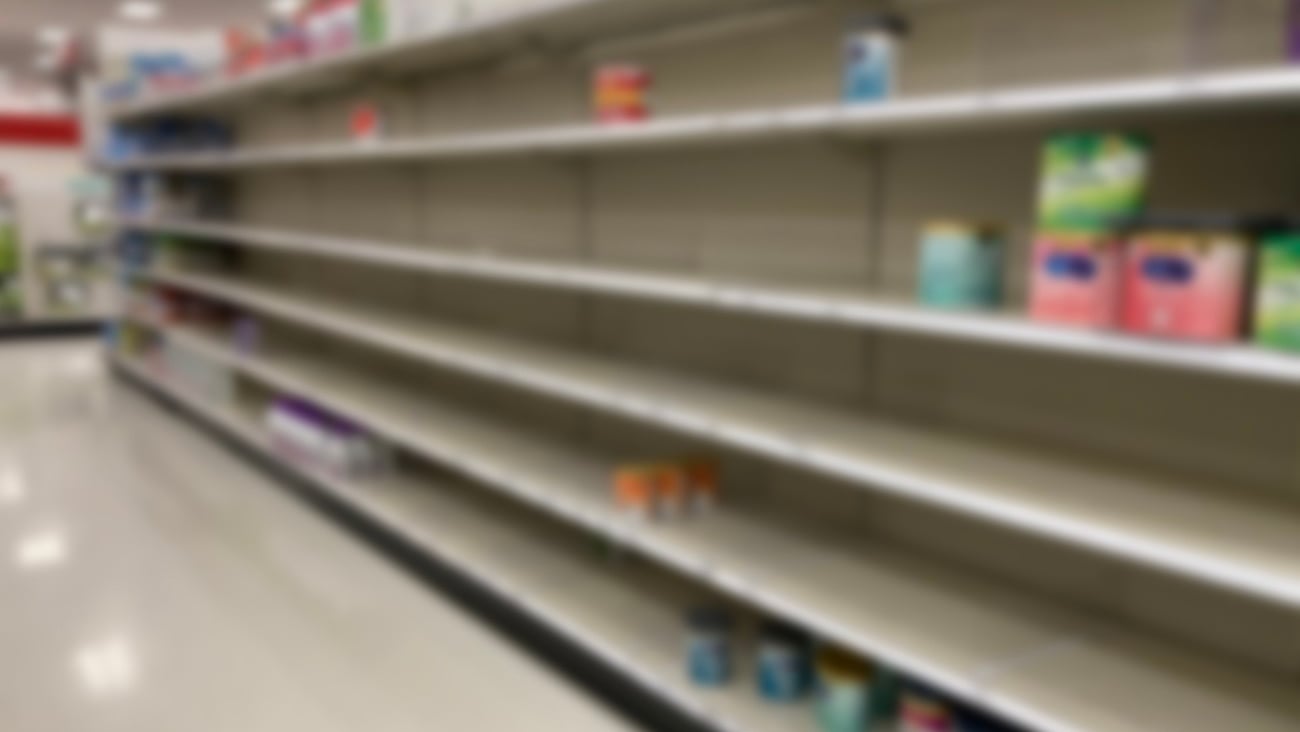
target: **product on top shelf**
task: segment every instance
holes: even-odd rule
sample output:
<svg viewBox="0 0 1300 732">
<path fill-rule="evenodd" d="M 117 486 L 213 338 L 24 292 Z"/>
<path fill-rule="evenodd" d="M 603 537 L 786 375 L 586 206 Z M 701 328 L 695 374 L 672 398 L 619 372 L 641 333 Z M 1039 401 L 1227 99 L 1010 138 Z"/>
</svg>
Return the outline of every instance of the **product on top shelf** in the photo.
<svg viewBox="0 0 1300 732">
<path fill-rule="evenodd" d="M 109 59 L 102 71 L 104 80 L 103 93 L 107 101 L 125 101 L 144 94 L 174 92 L 196 87 L 220 70 L 222 53 L 220 40 L 215 34 L 210 37 L 200 37 L 187 44 L 185 51 L 167 50 L 136 51 L 121 59 Z"/>
<path fill-rule="evenodd" d="M 465 0 L 442 0 L 438 2 L 429 2 L 429 0 L 386 0 L 386 14 L 388 25 L 388 35 L 390 39 L 410 38 L 444 30 L 462 22 L 469 16 L 469 3 Z"/>
<path fill-rule="evenodd" d="M 389 0 L 360 0 L 358 16 L 358 34 L 360 42 L 366 45 L 377 45 L 387 40 L 389 36 Z"/>
<path fill-rule="evenodd" d="M 228 28 L 225 34 L 226 54 L 226 73 L 230 76 L 239 76 L 260 70 L 269 63 L 269 35 L 262 26 L 243 28 Z"/>
<path fill-rule="evenodd" d="M 1243 332 L 1247 280 L 1253 243 L 1252 222 L 1233 216 L 1181 215 L 1148 215 L 1126 225 L 1125 268 L 1123 298 L 1123 327 L 1130 332 L 1206 342 L 1221 342 L 1237 339 Z"/>
<path fill-rule="evenodd" d="M 729 683 L 734 673 L 734 641 L 735 619 L 728 611 L 722 608 L 708 606 L 690 609 L 686 616 L 688 629 L 687 648 L 687 672 L 691 681 L 699 686 L 716 687 Z"/>
<path fill-rule="evenodd" d="M 276 65 L 303 60 L 308 54 L 306 32 L 298 18 L 276 18 L 269 21 L 265 55 L 267 64 Z"/>
<path fill-rule="evenodd" d="M 1144 200 L 1149 173 L 1150 146 L 1144 137 L 1132 133 L 1094 132 L 1055 134 L 1046 141 L 1042 153 L 1038 219 L 1038 231 L 1052 234 L 1103 235 L 1111 231 L 1115 222 L 1139 213 Z"/>
<path fill-rule="evenodd" d="M 645 121 L 650 115 L 648 97 L 652 79 L 651 74 L 641 66 L 625 64 L 612 64 L 599 67 L 594 74 L 594 107 L 597 120 L 602 123 L 620 123 Z"/>
<path fill-rule="evenodd" d="M 755 679 L 759 696 L 769 701 L 782 703 L 796 701 L 804 697 L 810 688 L 812 678 L 811 641 L 805 632 L 783 623 L 769 622 L 760 629 L 756 660 Z"/>
<path fill-rule="evenodd" d="M 1300 351 L 1300 230 L 1294 224 L 1289 228 L 1264 235 L 1260 246 L 1255 295 L 1254 340 L 1262 345 L 1292 351 Z"/>
<path fill-rule="evenodd" d="M 316 0 L 308 5 L 301 16 L 306 35 L 306 43 L 309 55 L 313 57 L 323 57 L 348 51 L 356 46 L 360 37 L 360 0 Z"/>
<path fill-rule="evenodd" d="M 842 97 L 847 102 L 864 102 L 879 101 L 889 98 L 895 91 L 900 40 L 906 32 L 906 25 L 902 18 L 892 15 L 873 15 L 862 19 L 849 32 L 845 40 Z"/>
<path fill-rule="evenodd" d="M 1056 234 L 1040 233 L 1033 244 L 1029 302 L 1030 317 L 1041 321 L 1086 327 L 1109 328 L 1118 325 L 1122 245 L 1113 237 L 1082 234 Z"/>
<path fill-rule="evenodd" d="M 919 296 L 922 303 L 932 306 L 950 308 L 988 308 L 1000 305 L 1003 297 L 1003 257 L 1004 237 L 996 226 L 972 222 L 954 221 L 938 221 L 926 225 L 922 235 L 919 275 Z"/>
</svg>

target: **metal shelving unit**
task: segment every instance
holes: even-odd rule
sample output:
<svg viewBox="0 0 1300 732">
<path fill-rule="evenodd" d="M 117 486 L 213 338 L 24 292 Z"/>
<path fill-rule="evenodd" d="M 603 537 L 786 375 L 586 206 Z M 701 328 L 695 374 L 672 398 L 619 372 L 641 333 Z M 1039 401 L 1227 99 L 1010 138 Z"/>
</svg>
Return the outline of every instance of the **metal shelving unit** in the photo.
<svg viewBox="0 0 1300 732">
<path fill-rule="evenodd" d="M 1274 30 L 1264 9 L 1233 7 L 1220 60 L 1188 68 L 1178 42 L 1180 0 L 1017 5 L 1049 42 L 991 44 L 982 31 L 1007 19 L 991 4 L 906 1 L 898 7 L 925 20 L 903 96 L 876 105 L 827 104 L 826 69 L 799 39 L 838 37 L 844 22 L 837 3 L 565 0 L 423 37 L 117 108 L 117 122 L 173 113 L 222 115 L 250 133 L 241 149 L 111 162 L 117 172 L 233 177 L 239 189 L 230 219 L 166 216 L 119 219 L 122 229 L 178 239 L 172 262 L 128 270 L 133 285 L 217 302 L 266 326 L 260 348 L 236 350 L 227 335 L 128 311 L 122 324 L 194 352 L 263 392 L 301 395 L 362 425 L 412 457 L 463 478 L 459 497 L 417 479 L 351 483 L 289 465 L 334 500 L 466 575 L 689 717 L 725 732 L 813 729 L 809 709 L 765 706 L 740 687 L 709 694 L 686 684 L 679 671 L 680 599 L 558 546 L 573 537 L 597 538 L 650 561 L 655 571 L 803 627 L 1031 732 L 1292 732 L 1300 727 L 1300 487 L 1294 461 L 1300 357 L 1239 344 L 1214 348 L 1055 328 L 1015 315 L 930 311 L 903 298 L 918 217 L 959 211 L 1010 218 L 1028 239 L 1036 150 L 1044 129 L 1095 123 L 1163 125 L 1173 166 L 1152 196 L 1160 206 L 1280 205 L 1294 176 L 1270 146 L 1290 144 L 1289 116 L 1300 107 L 1300 72 L 1242 49 Z M 697 521 L 645 523 L 618 512 L 610 496 L 610 473 L 634 451 L 663 455 L 684 445 L 714 451 L 741 466 L 740 499 Z M 643 124 L 603 127 L 587 123 L 583 79 L 598 44 L 664 33 L 668 37 L 626 53 L 663 67 L 663 115 Z M 277 459 L 250 414 L 197 396 L 119 352 L 120 367 L 247 445 Z M 400 134 L 359 145 L 324 122 L 359 98 L 399 99 Z M 691 32 L 758 9 L 773 11 L 770 22 L 723 31 Z M 793 499 L 830 512 L 852 500 L 844 525 L 784 508 Z M 554 524 L 554 534 L 531 532 L 478 498 Z M 1030 19 L 1055 11 L 1084 21 L 1053 29 Z M 1074 67 L 1100 57 L 1121 59 L 1091 77 Z M 1229 132 L 1249 162 L 1221 160 Z M 1013 308 L 1025 287 L 1011 282 Z"/>
</svg>

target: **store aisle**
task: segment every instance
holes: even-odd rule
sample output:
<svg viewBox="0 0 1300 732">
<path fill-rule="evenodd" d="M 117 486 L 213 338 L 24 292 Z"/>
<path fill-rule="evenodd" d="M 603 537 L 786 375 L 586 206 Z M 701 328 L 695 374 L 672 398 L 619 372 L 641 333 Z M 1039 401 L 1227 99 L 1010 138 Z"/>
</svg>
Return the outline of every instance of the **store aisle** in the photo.
<svg viewBox="0 0 1300 732">
<path fill-rule="evenodd" d="M 379 732 L 417 730 L 561 730 L 577 732 L 631 729 L 627 722 L 398 570 L 373 551 L 269 483 L 266 477 L 109 376 L 97 344 L 0 344 L 0 730 L 7 732 Z"/>
</svg>

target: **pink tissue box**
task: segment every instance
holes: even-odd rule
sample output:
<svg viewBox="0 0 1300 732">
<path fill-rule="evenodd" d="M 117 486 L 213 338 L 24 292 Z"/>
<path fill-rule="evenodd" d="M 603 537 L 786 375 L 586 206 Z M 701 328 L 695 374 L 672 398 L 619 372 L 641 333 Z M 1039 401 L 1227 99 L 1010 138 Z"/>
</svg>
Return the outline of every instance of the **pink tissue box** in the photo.
<svg viewBox="0 0 1300 732">
<path fill-rule="evenodd" d="M 1121 269 L 1121 247 L 1118 241 L 1094 236 L 1039 234 L 1034 244 L 1029 309 L 1031 318 L 1041 321 L 1084 327 L 1105 328 L 1118 326 L 1119 314 L 1119 288 Z"/>
</svg>

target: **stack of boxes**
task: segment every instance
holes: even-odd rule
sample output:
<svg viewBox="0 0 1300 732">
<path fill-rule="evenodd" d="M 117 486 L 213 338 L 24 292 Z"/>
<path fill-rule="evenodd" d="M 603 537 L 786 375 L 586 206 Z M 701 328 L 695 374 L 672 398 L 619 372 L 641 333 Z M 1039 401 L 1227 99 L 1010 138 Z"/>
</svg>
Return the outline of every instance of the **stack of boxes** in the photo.
<svg viewBox="0 0 1300 732">
<path fill-rule="evenodd" d="M 1033 247 L 1029 308 L 1031 317 L 1038 320 L 1086 327 L 1109 328 L 1119 323 L 1123 247 L 1113 228 L 1117 220 L 1135 216 L 1143 205 L 1149 169 L 1149 144 L 1139 136 L 1120 133 L 1074 133 L 1054 136 L 1044 145 L 1036 236 Z"/>
</svg>

